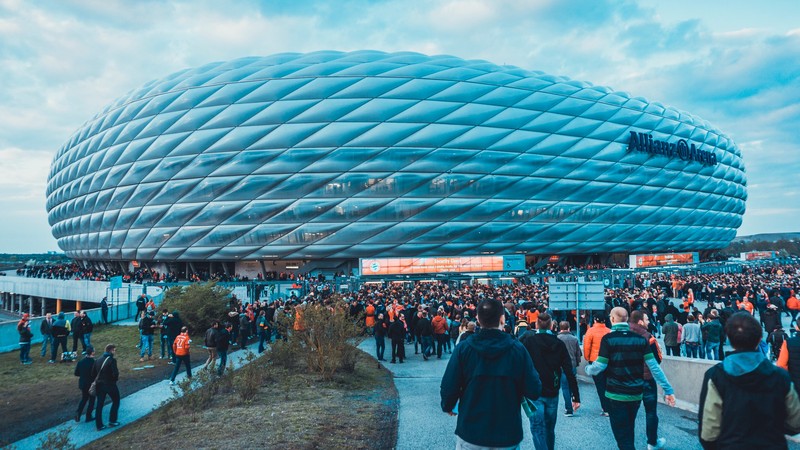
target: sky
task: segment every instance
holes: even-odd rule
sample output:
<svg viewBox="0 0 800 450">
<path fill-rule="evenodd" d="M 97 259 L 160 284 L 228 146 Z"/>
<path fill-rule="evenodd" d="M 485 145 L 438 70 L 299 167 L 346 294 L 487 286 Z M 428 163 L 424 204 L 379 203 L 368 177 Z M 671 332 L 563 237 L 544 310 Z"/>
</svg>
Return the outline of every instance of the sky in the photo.
<svg viewBox="0 0 800 450">
<path fill-rule="evenodd" d="M 323 50 L 414 51 L 430 55 L 443 54 L 521 67 L 605 86 L 674 107 L 703 118 L 734 139 L 743 154 L 748 181 L 747 211 L 737 235 L 800 231 L 800 156 L 798 149 L 800 122 L 800 0 L 619 1 L 605 0 L 359 0 L 313 1 L 291 0 L 221 2 L 217 0 L 160 1 L 84 0 L 0 0 L 0 253 L 60 251 L 50 232 L 45 205 L 46 180 L 53 156 L 76 129 L 117 98 L 147 82 L 182 69 L 239 57 Z"/>
</svg>

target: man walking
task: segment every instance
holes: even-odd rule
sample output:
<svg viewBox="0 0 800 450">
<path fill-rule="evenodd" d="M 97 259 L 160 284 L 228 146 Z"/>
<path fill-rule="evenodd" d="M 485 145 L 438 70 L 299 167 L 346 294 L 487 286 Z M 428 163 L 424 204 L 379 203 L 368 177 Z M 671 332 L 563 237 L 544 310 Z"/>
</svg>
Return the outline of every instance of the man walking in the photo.
<svg viewBox="0 0 800 450">
<path fill-rule="evenodd" d="M 604 336 L 611 332 L 605 325 L 605 316 L 601 313 L 596 313 L 594 317 L 594 323 L 592 327 L 587 330 L 583 343 L 584 354 L 589 366 L 596 360 L 599 354 L 601 341 Z M 606 374 L 602 372 L 597 373 L 599 374 L 592 376 L 601 405 L 602 410 L 601 414 L 604 416 L 609 416 L 609 402 L 605 395 L 606 387 Z"/>
<path fill-rule="evenodd" d="M 572 364 L 565 344 L 552 333 L 552 319 L 548 313 L 540 313 L 536 321 L 537 330 L 526 332 L 519 340 L 528 352 L 541 379 L 542 388 L 541 395 L 535 402 L 536 408 L 533 415 L 530 419 L 530 426 L 534 444 L 536 450 L 554 450 L 555 436 L 555 427 L 557 419 L 558 398 L 562 373 L 566 375 L 572 395 L 571 408 L 575 412 L 580 406 L 580 399 L 576 377 L 572 370 Z"/>
<path fill-rule="evenodd" d="M 208 357 L 203 367 L 205 369 L 213 370 L 217 357 L 217 348 L 219 339 L 218 337 L 219 321 L 214 320 L 211 327 L 205 332 L 204 344 L 208 352 Z"/>
<path fill-rule="evenodd" d="M 91 375 L 92 379 L 96 379 L 96 390 L 95 423 L 98 431 L 107 428 L 103 423 L 102 412 L 106 395 L 110 397 L 112 401 L 109 417 L 109 426 L 118 426 L 118 412 L 120 405 L 120 394 L 117 385 L 119 373 L 115 357 L 117 347 L 113 344 L 108 344 L 105 349 L 105 353 L 94 363 Z"/>
<path fill-rule="evenodd" d="M 394 322 L 392 322 L 389 328 L 389 337 L 391 341 L 392 358 L 390 362 L 395 363 L 398 358 L 400 363 L 403 363 L 405 358 L 405 348 L 406 328 L 405 321 L 402 315 L 396 315 Z"/>
<path fill-rule="evenodd" d="M 605 395 L 608 400 L 611 429 L 620 450 L 634 450 L 635 418 L 642 400 L 644 387 L 644 367 L 646 363 L 655 380 L 665 390 L 665 400 L 669 406 L 674 406 L 675 400 L 672 387 L 658 364 L 646 339 L 630 330 L 627 311 L 621 307 L 615 307 L 611 311 L 610 317 L 612 325 L 612 331 L 602 338 L 598 356 L 594 363 L 585 369 L 588 374 L 594 376 L 605 371 L 608 375 Z"/>
<path fill-rule="evenodd" d="M 86 414 L 85 418 L 87 423 L 94 420 L 93 413 L 95 405 L 95 397 L 89 394 L 89 388 L 94 379 L 92 376 L 95 360 L 94 355 L 95 352 L 93 346 L 89 345 L 86 350 L 86 356 L 80 361 L 77 364 L 74 371 L 74 375 L 78 377 L 78 387 L 82 395 L 81 400 L 79 403 L 75 417 L 75 422 L 80 422 L 84 407 L 86 407 Z"/>
<path fill-rule="evenodd" d="M 384 313 L 378 313 L 376 322 L 375 322 L 373 334 L 376 344 L 376 356 L 379 361 L 385 361 L 384 357 L 385 349 L 385 338 L 388 330 L 388 326 L 384 318 Z"/>
<path fill-rule="evenodd" d="M 170 385 L 174 384 L 174 381 L 180 369 L 181 364 L 185 364 L 188 379 L 192 378 L 191 370 L 190 349 L 191 340 L 189 336 L 187 327 L 183 326 L 181 329 L 181 333 L 176 337 L 173 343 L 173 352 L 175 356 L 175 366 L 170 379 Z"/>
<path fill-rule="evenodd" d="M 517 448 L 523 437 L 520 405 L 524 397 L 535 400 L 540 397 L 542 386 L 538 374 L 525 347 L 508 334 L 504 333 L 505 321 L 502 303 L 493 299 L 485 299 L 478 305 L 477 315 L 481 328 L 480 333 L 474 335 L 455 348 L 447 366 L 440 388 L 442 410 L 451 415 L 457 415 L 452 411 L 458 402 L 459 409 L 455 433 L 457 437 L 456 449 L 471 449 L 480 447 L 499 448 Z"/>
<path fill-rule="evenodd" d="M 442 354 L 445 347 L 448 336 L 447 334 L 448 328 L 447 320 L 444 316 L 444 309 L 439 309 L 437 315 L 432 319 L 431 324 L 435 338 L 437 358 L 441 359 Z"/>
<path fill-rule="evenodd" d="M 108 310 L 109 310 L 108 306 L 107 297 L 103 297 L 103 298 L 100 303 L 101 307 L 101 312 L 102 320 L 104 324 L 108 324 L 109 323 L 108 318 Z"/>
<path fill-rule="evenodd" d="M 647 365 L 645 363 L 643 376 L 644 382 L 642 401 L 645 409 L 646 427 L 646 433 L 648 445 L 648 450 L 659 450 L 665 447 L 666 439 L 658 437 L 658 425 L 659 421 L 657 413 L 657 403 L 658 393 L 656 383 Z M 640 310 L 631 311 L 629 323 L 630 330 L 646 339 L 657 362 L 660 364 L 661 360 L 661 356 L 656 339 L 648 332 L 649 324 L 649 316 Z"/>
<path fill-rule="evenodd" d="M 572 371 L 573 375 L 577 375 L 577 368 L 580 364 L 582 357 L 582 353 L 579 341 L 570 331 L 570 325 L 568 321 L 562 321 L 559 325 L 560 333 L 556 336 L 564 343 L 572 365 Z M 566 373 L 562 373 L 560 382 L 562 395 L 564 401 L 565 409 L 565 417 L 572 417 L 574 413 L 572 405 L 572 397 L 570 393 L 570 387 L 568 382 Z"/>
<path fill-rule="evenodd" d="M 758 321 L 748 312 L 735 313 L 726 323 L 725 331 L 734 351 L 727 354 L 724 360 L 706 371 L 702 387 L 698 416 L 700 442 L 704 449 L 743 448 L 776 449 L 787 449 L 785 434 L 794 434 L 800 432 L 800 401 L 789 373 L 773 365 L 758 348 L 762 335 L 762 329 Z"/>
<path fill-rule="evenodd" d="M 227 357 L 231 336 L 232 324 L 229 322 L 225 322 L 222 328 L 218 330 L 217 341 L 217 351 L 220 361 L 217 371 L 217 376 L 222 376 L 227 364 Z"/>
<path fill-rule="evenodd" d="M 429 319 L 427 310 L 423 310 L 417 314 L 421 317 L 419 317 L 414 328 L 416 334 L 421 343 L 421 350 L 423 359 L 427 361 L 432 354 L 433 336 L 433 328 Z"/>
</svg>

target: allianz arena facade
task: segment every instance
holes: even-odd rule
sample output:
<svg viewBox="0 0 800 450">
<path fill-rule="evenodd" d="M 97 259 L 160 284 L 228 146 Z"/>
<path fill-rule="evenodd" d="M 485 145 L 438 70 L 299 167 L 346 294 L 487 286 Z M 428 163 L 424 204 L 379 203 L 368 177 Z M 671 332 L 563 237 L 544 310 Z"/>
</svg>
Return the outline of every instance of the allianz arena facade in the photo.
<svg viewBox="0 0 800 450">
<path fill-rule="evenodd" d="M 151 82 L 112 103 L 75 132 L 54 158 L 48 180 L 47 207 L 53 234 L 68 256 L 82 261 L 328 261 L 334 264 L 372 257 L 509 254 L 570 255 L 712 250 L 728 246 L 741 223 L 747 197 L 745 171 L 739 149 L 729 137 L 702 119 L 676 109 L 606 88 L 518 68 L 447 56 L 363 51 L 347 53 L 327 51 L 236 59 L 184 70 Z"/>
</svg>

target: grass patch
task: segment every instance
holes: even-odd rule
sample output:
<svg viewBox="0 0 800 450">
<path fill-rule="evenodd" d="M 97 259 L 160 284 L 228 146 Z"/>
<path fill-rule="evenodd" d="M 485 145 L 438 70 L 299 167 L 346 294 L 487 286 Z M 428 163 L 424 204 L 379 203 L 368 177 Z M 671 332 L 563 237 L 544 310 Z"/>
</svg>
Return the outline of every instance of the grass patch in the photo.
<svg viewBox="0 0 800 450">
<path fill-rule="evenodd" d="M 80 397 L 74 370 L 76 362 L 51 364 L 47 362 L 51 355 L 49 347 L 46 358 L 40 356 L 41 344 L 34 344 L 31 349 L 30 355 L 34 362 L 30 365 L 20 365 L 18 350 L 0 354 L 0 415 L 3 421 L 0 437 L 0 447 L 69 420 L 74 417 Z M 131 326 L 95 324 L 92 340 L 97 356 L 102 355 L 105 346 L 111 342 L 117 345 L 117 357 L 120 376 L 118 386 L 123 397 L 168 377 L 172 369 L 167 360 L 156 359 L 139 363 L 139 350 L 135 347 L 139 340 L 138 328 Z M 156 333 L 153 352 L 154 358 L 160 356 L 159 337 Z M 195 345 L 192 353 L 203 354 L 201 347 Z M 72 350 L 72 339 L 70 335 L 67 348 Z M 136 370 L 150 364 L 155 367 Z M 83 350 L 79 342 L 78 353 Z M 196 343 L 203 340 L 195 338 Z M 198 357 L 194 363 L 200 362 Z"/>
<path fill-rule="evenodd" d="M 311 372 L 301 357 L 297 367 L 290 369 L 271 363 L 269 351 L 243 369 L 212 382 L 226 387 L 217 389 L 208 404 L 204 398 L 202 408 L 196 409 L 197 402 L 178 400 L 135 423 L 86 446 L 90 449 L 120 448 L 134 442 L 147 442 L 148 446 L 156 448 L 291 448 L 295 449 L 340 448 L 364 449 L 393 448 L 396 443 L 397 419 L 397 393 L 390 373 L 368 355 L 357 351 L 353 374 L 338 373 L 328 379 Z M 238 390 L 250 387 L 257 385 L 254 396 L 243 396 Z M 253 369 L 257 369 L 260 376 L 254 377 Z"/>
</svg>

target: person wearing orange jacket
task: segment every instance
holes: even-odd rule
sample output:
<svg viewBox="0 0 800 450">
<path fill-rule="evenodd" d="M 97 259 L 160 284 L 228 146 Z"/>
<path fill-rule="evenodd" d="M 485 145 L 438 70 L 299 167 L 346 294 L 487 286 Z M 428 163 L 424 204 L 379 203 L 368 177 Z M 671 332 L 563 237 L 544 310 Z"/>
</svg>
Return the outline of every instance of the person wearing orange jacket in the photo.
<svg viewBox="0 0 800 450">
<path fill-rule="evenodd" d="M 373 305 L 371 300 L 365 309 L 365 326 L 370 333 L 370 335 L 374 333 L 375 320 L 375 316 L 376 310 L 374 305 Z"/>
<path fill-rule="evenodd" d="M 601 342 L 603 337 L 612 331 L 606 326 L 604 314 L 597 312 L 594 317 L 594 323 L 592 327 L 587 330 L 583 340 L 583 353 L 589 365 L 595 362 L 599 355 Z M 610 405 L 608 400 L 605 395 L 606 387 L 606 376 L 605 372 L 601 372 L 597 375 L 593 376 L 594 383 L 600 400 L 603 416 L 609 416 Z"/>
<path fill-rule="evenodd" d="M 181 329 L 181 333 L 176 337 L 173 343 L 173 350 L 176 362 L 170 380 L 170 385 L 174 384 L 174 381 L 180 369 L 181 363 L 184 363 L 186 367 L 187 376 L 190 380 L 192 378 L 190 356 L 190 348 L 191 340 L 188 331 L 188 327 L 184 326 Z"/>
<path fill-rule="evenodd" d="M 431 323 L 435 340 L 436 340 L 437 358 L 441 360 L 442 353 L 448 339 L 447 332 L 447 321 L 444 316 L 445 312 L 443 309 L 439 309 L 437 315 L 432 319 Z"/>
<path fill-rule="evenodd" d="M 786 301 L 786 307 L 790 312 L 792 319 L 790 325 L 796 322 L 798 314 L 800 314 L 800 301 L 796 296 L 794 290 L 791 290 L 789 298 Z"/>
</svg>

